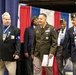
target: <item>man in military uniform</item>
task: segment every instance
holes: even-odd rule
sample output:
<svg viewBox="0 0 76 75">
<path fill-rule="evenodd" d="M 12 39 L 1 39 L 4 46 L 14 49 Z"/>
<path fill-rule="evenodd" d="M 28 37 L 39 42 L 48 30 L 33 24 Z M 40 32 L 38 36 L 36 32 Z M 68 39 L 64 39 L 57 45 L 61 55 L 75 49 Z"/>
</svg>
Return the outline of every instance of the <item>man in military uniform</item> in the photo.
<svg viewBox="0 0 76 75">
<path fill-rule="evenodd" d="M 42 13 L 41 13 L 38 18 L 38 24 L 39 24 L 35 30 L 34 37 L 33 45 L 32 50 L 32 54 L 34 69 L 34 75 L 42 75 L 42 70 L 40 69 L 42 69 L 41 65 L 43 57 L 43 55 L 48 55 L 50 60 L 54 55 L 56 51 L 57 43 L 57 35 L 54 27 L 50 25 L 46 22 L 47 18 L 46 14 Z M 46 67 L 46 75 L 53 75 L 52 67 Z"/>
</svg>

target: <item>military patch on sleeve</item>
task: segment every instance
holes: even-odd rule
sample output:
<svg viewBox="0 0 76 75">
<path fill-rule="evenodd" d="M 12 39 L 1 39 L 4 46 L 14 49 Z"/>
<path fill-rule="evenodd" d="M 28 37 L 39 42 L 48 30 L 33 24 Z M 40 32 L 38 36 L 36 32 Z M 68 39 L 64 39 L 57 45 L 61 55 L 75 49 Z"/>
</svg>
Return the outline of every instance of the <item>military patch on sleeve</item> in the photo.
<svg viewBox="0 0 76 75">
<path fill-rule="evenodd" d="M 16 39 L 19 40 L 20 40 L 20 36 L 17 36 Z"/>
<path fill-rule="evenodd" d="M 36 33 L 39 33 L 39 30 L 37 30 Z"/>
</svg>

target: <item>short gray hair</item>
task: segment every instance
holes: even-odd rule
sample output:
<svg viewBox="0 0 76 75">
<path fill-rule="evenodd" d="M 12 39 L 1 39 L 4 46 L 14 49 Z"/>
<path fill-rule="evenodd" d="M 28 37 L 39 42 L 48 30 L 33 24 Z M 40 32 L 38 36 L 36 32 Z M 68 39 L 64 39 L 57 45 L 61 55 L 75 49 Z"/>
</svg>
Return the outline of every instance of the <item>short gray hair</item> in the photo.
<svg viewBox="0 0 76 75">
<path fill-rule="evenodd" d="M 42 15 L 47 18 L 47 15 L 44 13 L 40 13 L 40 15 Z"/>
</svg>

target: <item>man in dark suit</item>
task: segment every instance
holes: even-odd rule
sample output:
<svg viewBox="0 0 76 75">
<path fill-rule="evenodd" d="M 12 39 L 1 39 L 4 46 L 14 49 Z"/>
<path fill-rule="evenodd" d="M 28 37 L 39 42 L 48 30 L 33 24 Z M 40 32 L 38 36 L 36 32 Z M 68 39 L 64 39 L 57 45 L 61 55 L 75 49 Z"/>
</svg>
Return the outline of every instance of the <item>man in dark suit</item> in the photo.
<svg viewBox="0 0 76 75">
<path fill-rule="evenodd" d="M 31 26 L 30 26 L 25 29 L 24 38 L 24 51 L 26 59 L 25 61 L 26 63 L 25 64 L 26 66 L 25 69 L 26 67 L 25 71 L 26 69 L 25 74 L 28 75 L 33 75 L 33 65 L 31 55 L 32 43 L 34 35 L 34 30 L 37 25 L 38 21 L 38 17 L 36 16 L 34 16 L 31 20 Z"/>
<path fill-rule="evenodd" d="M 56 31 L 54 27 L 50 25 L 46 22 L 47 18 L 46 14 L 42 13 L 41 13 L 38 18 L 38 24 L 39 24 L 36 28 L 35 30 L 34 37 L 33 45 L 31 55 L 32 53 L 33 62 L 34 70 L 34 74 L 32 75 L 42 75 L 42 69 L 41 65 L 43 57 L 43 55 L 47 55 L 50 57 L 48 59 L 52 58 L 54 55 L 56 50 L 57 44 L 57 36 Z M 53 75 L 52 67 L 46 67 L 46 75 Z"/>
<path fill-rule="evenodd" d="M 2 16 L 2 20 L 3 24 L 1 25 L 0 26 L 0 75 L 3 75 L 4 73 L 5 66 L 7 68 L 8 72 L 9 75 L 16 75 L 16 61 L 19 57 L 20 51 L 20 33 L 19 29 L 14 26 L 11 25 L 11 17 L 9 13 L 7 12 L 5 12 Z"/>
<path fill-rule="evenodd" d="M 71 15 L 72 24 L 73 26 L 67 30 L 67 34 L 65 36 L 65 42 L 66 42 L 64 46 L 65 48 L 65 53 L 63 53 L 67 55 L 63 57 L 65 57 L 70 59 L 71 61 L 72 59 L 73 65 L 73 75 L 76 75 L 76 13 L 74 13 L 72 14 Z"/>
<path fill-rule="evenodd" d="M 58 75 L 63 75 L 62 71 L 63 69 L 63 47 L 64 41 L 66 30 L 66 21 L 63 19 L 61 19 L 60 22 L 60 27 L 61 28 L 57 29 L 58 40 L 58 44 L 56 52 L 56 56 L 58 65 Z"/>
</svg>

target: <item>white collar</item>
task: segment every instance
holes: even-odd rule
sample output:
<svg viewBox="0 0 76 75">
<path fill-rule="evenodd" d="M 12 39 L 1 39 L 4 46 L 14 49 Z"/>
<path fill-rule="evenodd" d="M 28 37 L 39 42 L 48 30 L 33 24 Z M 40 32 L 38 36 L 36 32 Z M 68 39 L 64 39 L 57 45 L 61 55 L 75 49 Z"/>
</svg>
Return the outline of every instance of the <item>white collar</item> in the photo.
<svg viewBox="0 0 76 75">
<path fill-rule="evenodd" d="M 66 30 L 66 27 L 63 31 L 64 34 Z M 62 29 L 60 29 L 60 32 L 62 32 Z"/>
</svg>

